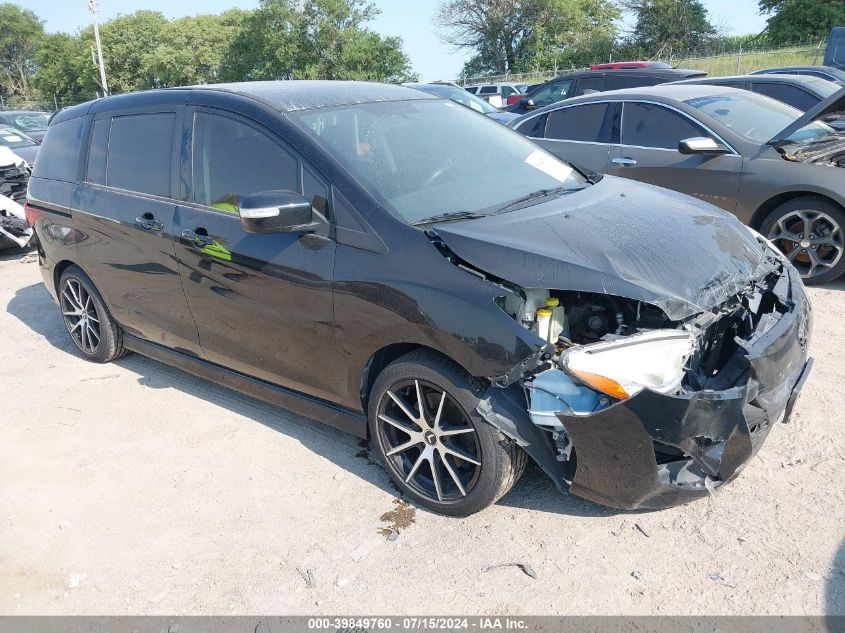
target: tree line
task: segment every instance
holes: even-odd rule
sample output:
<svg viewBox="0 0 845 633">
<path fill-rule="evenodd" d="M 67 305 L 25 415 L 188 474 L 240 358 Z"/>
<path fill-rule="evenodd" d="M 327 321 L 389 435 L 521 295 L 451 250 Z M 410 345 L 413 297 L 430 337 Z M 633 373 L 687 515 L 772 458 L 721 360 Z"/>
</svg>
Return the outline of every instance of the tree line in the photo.
<svg viewBox="0 0 845 633">
<path fill-rule="evenodd" d="M 159 12 L 142 10 L 104 22 L 100 29 L 110 92 L 218 82 L 269 79 L 352 79 L 397 82 L 416 78 L 400 37 L 384 36 L 367 26 L 380 11 L 368 0 L 261 0 L 256 10 L 231 9 L 225 12 L 169 20 Z M 763 33 L 731 38 L 722 35 L 700 0 L 442 0 L 433 20 L 443 40 L 472 54 L 462 70 L 468 76 L 583 66 L 610 58 L 672 59 L 694 51 L 731 45 L 777 45 L 825 38 L 832 26 L 845 25 L 845 0 L 757 0 L 760 13 L 768 17 Z M 45 32 L 42 20 L 32 11 L 8 2 L 0 5 L 0 98 L 5 105 L 42 102 L 60 106 L 102 95 L 94 52 L 93 28 L 87 27 L 74 34 Z M 622 14 L 632 17 L 633 28 L 626 32 L 620 27 Z"/>
<path fill-rule="evenodd" d="M 725 26 L 713 23 L 701 0 L 443 0 L 434 20 L 444 41 L 472 54 L 463 69 L 463 75 L 471 77 L 585 66 L 610 59 L 676 59 L 695 51 L 700 54 L 724 51 L 735 46 L 779 46 L 825 39 L 833 26 L 845 26 L 845 0 L 758 0 L 758 11 L 767 17 L 766 28 L 760 33 L 737 37 L 724 35 Z M 634 24 L 627 32 L 619 25 L 623 14 Z"/>
<path fill-rule="evenodd" d="M 255 11 L 233 9 L 220 14 L 200 15 L 169 20 L 159 12 L 143 10 L 109 20 L 99 25 L 109 91 L 115 93 L 146 89 L 217 82 L 269 79 L 355 79 L 399 82 L 415 79 L 400 37 L 383 36 L 366 25 L 379 14 L 375 5 L 364 0 L 262 0 Z M 12 3 L 0 4 L 0 94 L 5 104 L 44 102 L 60 106 L 102 95 L 94 50 L 93 27 L 87 27 L 74 34 L 45 32 L 42 20 L 33 12 Z"/>
</svg>

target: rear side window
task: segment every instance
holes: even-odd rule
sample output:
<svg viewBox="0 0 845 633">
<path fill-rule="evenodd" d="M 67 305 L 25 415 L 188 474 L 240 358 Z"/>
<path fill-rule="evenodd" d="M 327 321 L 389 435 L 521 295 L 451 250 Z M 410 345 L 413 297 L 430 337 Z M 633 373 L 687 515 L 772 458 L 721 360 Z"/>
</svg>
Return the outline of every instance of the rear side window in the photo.
<svg viewBox="0 0 845 633">
<path fill-rule="evenodd" d="M 705 130 L 687 118 L 676 112 L 660 106 L 645 103 L 625 102 L 623 108 L 623 113 L 621 131 L 621 143 L 625 145 L 652 148 L 677 149 L 679 141 L 693 137 L 710 136 Z"/>
<path fill-rule="evenodd" d="M 39 152 L 34 168 L 33 177 L 71 182 L 75 182 L 79 157 L 79 150 L 82 138 L 82 133 L 85 117 L 80 117 L 55 124 L 49 127 Z"/>
<path fill-rule="evenodd" d="M 483 86 L 482 88 L 481 86 L 480 94 L 495 94 L 499 91 L 497 86 Z"/>
<path fill-rule="evenodd" d="M 610 89 L 617 89 L 632 88 L 656 85 L 668 81 L 664 78 L 655 76 L 631 75 L 626 73 L 618 74 L 608 75 L 608 81 L 610 84 Z"/>
<path fill-rule="evenodd" d="M 795 86 L 785 84 L 771 83 L 762 83 L 758 84 L 752 84 L 753 91 L 770 97 L 799 109 L 804 113 L 819 103 L 820 99 Z"/>
<path fill-rule="evenodd" d="M 600 92 L 604 90 L 604 76 L 597 76 L 595 77 L 587 77 L 579 80 L 578 85 L 579 94 L 589 94 L 589 92 Z"/>
<path fill-rule="evenodd" d="M 549 139 L 590 142 L 609 142 L 609 124 L 605 125 L 609 104 L 603 103 L 601 104 L 592 104 L 565 108 L 549 113 L 544 136 Z"/>
<path fill-rule="evenodd" d="M 241 196 L 249 194 L 277 190 L 299 191 L 299 161 L 265 133 L 249 125 L 226 117 L 203 113 L 197 113 L 194 120 L 193 153 L 193 189 L 195 202 L 226 212 L 236 213 L 239 209 Z M 329 197 L 324 188 L 320 194 L 319 186 L 313 182 L 308 181 L 314 197 L 320 195 Z"/>
<path fill-rule="evenodd" d="M 119 116 L 111 118 L 111 127 L 108 139 L 108 153 L 106 167 L 106 182 L 107 186 L 143 193 L 166 197 L 170 196 L 171 157 L 175 122 L 175 113 L 157 113 Z"/>
</svg>

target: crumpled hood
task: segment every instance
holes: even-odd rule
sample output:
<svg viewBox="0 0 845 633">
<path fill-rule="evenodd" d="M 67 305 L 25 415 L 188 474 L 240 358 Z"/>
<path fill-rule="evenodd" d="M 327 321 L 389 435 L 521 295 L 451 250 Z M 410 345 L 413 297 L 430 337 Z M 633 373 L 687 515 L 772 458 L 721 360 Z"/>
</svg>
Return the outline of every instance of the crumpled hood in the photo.
<svg viewBox="0 0 845 633">
<path fill-rule="evenodd" d="M 520 210 L 472 220 L 436 224 L 431 228 L 461 259 L 490 274 L 523 287 L 596 292 L 644 301 L 660 307 L 672 321 L 684 319 L 719 305 L 776 267 L 755 237 L 734 216 L 694 198 L 649 185 L 608 176 L 589 188 Z"/>
</svg>

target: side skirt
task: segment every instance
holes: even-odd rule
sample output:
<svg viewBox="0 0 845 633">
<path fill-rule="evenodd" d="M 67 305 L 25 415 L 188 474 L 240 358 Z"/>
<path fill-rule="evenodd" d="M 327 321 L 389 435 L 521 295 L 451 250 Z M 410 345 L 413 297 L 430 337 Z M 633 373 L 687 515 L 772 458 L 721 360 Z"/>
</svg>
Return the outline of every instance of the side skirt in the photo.
<svg viewBox="0 0 845 633">
<path fill-rule="evenodd" d="M 176 351 L 128 334 L 124 334 L 124 344 L 125 348 L 150 358 L 178 368 L 252 397 L 329 425 L 363 439 L 367 438 L 367 420 L 365 415 L 343 407 L 239 373 L 221 366 Z"/>
</svg>

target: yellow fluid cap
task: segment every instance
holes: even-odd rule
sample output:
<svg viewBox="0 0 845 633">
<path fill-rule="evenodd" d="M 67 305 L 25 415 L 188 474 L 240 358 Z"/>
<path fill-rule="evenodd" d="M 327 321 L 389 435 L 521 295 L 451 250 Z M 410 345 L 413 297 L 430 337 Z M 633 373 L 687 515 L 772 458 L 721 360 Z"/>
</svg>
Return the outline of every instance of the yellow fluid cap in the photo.
<svg viewBox="0 0 845 633">
<path fill-rule="evenodd" d="M 555 307 L 559 306 L 560 302 L 558 298 L 554 297 L 550 298 L 545 301 L 545 305 L 548 307 Z"/>
<path fill-rule="evenodd" d="M 540 317 L 551 317 L 552 313 L 552 311 L 548 309 L 542 308 L 537 311 L 537 316 Z"/>
</svg>

